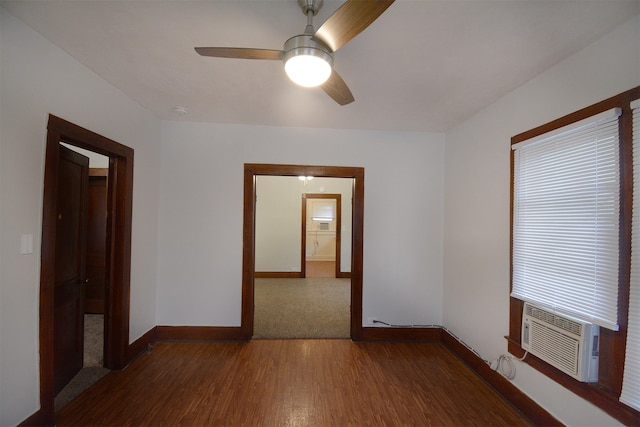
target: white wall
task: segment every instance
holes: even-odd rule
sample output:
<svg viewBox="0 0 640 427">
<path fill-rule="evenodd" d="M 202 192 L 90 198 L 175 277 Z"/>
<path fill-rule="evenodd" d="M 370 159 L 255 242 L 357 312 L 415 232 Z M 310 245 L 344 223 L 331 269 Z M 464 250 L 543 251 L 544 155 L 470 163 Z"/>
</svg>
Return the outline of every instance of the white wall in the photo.
<svg viewBox="0 0 640 427">
<path fill-rule="evenodd" d="M 640 84 L 640 20 L 636 17 L 595 43 L 542 74 L 446 133 L 444 280 L 444 324 L 489 361 L 506 352 L 507 343 L 503 337 L 508 334 L 510 185 L 510 137 L 632 88 Z M 515 384 L 567 425 L 610 425 L 618 423 L 603 412 L 522 363 L 518 363 Z"/>
<path fill-rule="evenodd" d="M 442 134 L 357 131 L 165 122 L 163 126 L 157 309 L 157 325 L 196 325 L 239 326 L 241 310 L 243 179 L 244 163 L 299 164 L 365 167 L 365 177 L 363 310 L 365 318 L 371 315 L 392 323 L 441 323 L 442 317 L 443 167 L 444 142 Z"/>
<path fill-rule="evenodd" d="M 44 154 L 48 113 L 54 114 L 135 149 L 131 294 L 131 342 L 154 326 L 156 270 L 158 178 L 161 122 L 145 110 L 0 7 L 0 55 L 2 67 L 0 90 L 1 127 L 0 192 L 0 256 L 2 268 L 0 272 L 0 426 L 16 424 L 34 413 L 39 407 L 38 309 Z M 34 254 L 19 255 L 21 234 L 34 234 Z"/>
<path fill-rule="evenodd" d="M 487 108 L 446 134 L 447 148 L 442 134 L 310 129 L 162 122 L 0 8 L 0 143 L 0 426 L 19 423 L 39 408 L 38 354 L 38 301 L 43 171 L 47 113 L 52 113 L 135 149 L 131 302 L 131 342 L 155 325 L 197 325 L 236 326 L 240 324 L 242 240 L 243 163 L 311 164 L 365 167 L 364 268 L 364 319 L 374 316 L 390 323 L 444 324 L 489 360 L 506 351 L 504 336 L 508 331 L 509 247 L 509 137 L 640 84 L 640 22 L 637 18 Z M 611 418 L 521 363 L 515 384 L 569 425 L 617 424 Z M 21 234 L 34 234 L 34 254 L 18 255 Z"/>
<path fill-rule="evenodd" d="M 255 270 L 262 272 L 280 272 L 301 271 L 301 231 L 302 193 L 310 193 L 341 194 L 341 215 L 342 219 L 340 254 L 341 272 L 351 272 L 351 233 L 352 213 L 351 204 L 353 180 L 348 178 L 326 178 L 318 177 L 305 183 L 296 177 L 268 176 L 257 176 L 256 181 L 257 199 L 256 203 L 255 250 Z"/>
<path fill-rule="evenodd" d="M 303 186 L 304 184 L 295 177 L 259 176 L 256 180 L 255 255 L 255 271 L 277 271 L 281 272 L 290 271 L 301 271 L 301 244 L 301 207 L 300 192 L 296 192 L 294 185 Z"/>
</svg>

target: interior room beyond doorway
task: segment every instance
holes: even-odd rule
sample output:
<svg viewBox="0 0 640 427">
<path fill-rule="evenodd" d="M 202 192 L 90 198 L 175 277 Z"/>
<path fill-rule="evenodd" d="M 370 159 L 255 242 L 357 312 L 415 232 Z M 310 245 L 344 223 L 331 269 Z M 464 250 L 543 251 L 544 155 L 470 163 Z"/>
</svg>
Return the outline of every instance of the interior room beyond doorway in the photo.
<svg viewBox="0 0 640 427">
<path fill-rule="evenodd" d="M 256 237 L 254 338 L 350 338 L 350 293 L 351 245 L 350 238 L 341 239 L 341 234 L 351 237 L 351 205 L 342 209 L 342 199 L 351 203 L 353 188 L 353 178 L 336 178 L 281 176 L 258 176 L 256 180 Z"/>
<path fill-rule="evenodd" d="M 257 176 L 256 181 L 255 265 L 256 277 L 305 277 L 307 261 L 318 262 L 336 262 L 336 272 L 332 277 L 349 278 L 351 271 L 352 201 L 353 178 L 342 178 L 306 177 L 302 180 L 294 176 Z"/>
</svg>

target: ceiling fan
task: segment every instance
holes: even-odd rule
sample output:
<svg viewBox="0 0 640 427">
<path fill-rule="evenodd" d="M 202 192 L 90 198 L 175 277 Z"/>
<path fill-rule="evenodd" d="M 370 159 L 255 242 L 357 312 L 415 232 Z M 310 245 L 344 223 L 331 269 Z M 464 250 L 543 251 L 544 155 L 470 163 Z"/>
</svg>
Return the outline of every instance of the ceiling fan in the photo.
<svg viewBox="0 0 640 427">
<path fill-rule="evenodd" d="M 321 8 L 323 0 L 297 0 L 307 18 L 307 25 L 303 34 L 292 37 L 285 42 L 282 50 L 222 47 L 195 47 L 196 52 L 202 56 L 247 59 L 280 60 L 284 61 L 286 74 L 297 84 L 307 87 L 320 86 L 334 100 L 342 106 L 354 102 L 354 97 L 344 81 L 333 68 L 333 53 L 365 29 L 383 13 L 395 0 L 348 0 L 339 8 L 314 32 L 313 17 Z"/>
</svg>

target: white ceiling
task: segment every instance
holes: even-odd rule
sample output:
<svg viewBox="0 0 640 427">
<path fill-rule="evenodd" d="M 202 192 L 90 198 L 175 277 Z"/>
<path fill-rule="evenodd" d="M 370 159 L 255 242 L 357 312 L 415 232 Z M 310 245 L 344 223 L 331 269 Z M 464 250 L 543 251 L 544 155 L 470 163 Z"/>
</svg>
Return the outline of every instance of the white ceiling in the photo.
<svg viewBox="0 0 640 427">
<path fill-rule="evenodd" d="M 28 0 L 2 1 L 2 6 L 160 118 L 170 120 L 323 128 L 434 131 L 445 131 L 558 62 L 581 49 L 640 12 L 640 0 L 397 0 L 378 20 L 335 54 L 335 67 L 354 94 L 355 102 L 340 107 L 320 89 L 301 89 L 286 78 L 281 62 L 200 57 L 194 52 L 194 46 L 220 46 L 280 49 L 287 38 L 303 32 L 307 20 L 294 0 L 168 0 Z M 327 0 L 314 22 L 316 29 L 343 1 Z M 189 110 L 186 115 L 173 111 L 178 105 Z"/>
</svg>

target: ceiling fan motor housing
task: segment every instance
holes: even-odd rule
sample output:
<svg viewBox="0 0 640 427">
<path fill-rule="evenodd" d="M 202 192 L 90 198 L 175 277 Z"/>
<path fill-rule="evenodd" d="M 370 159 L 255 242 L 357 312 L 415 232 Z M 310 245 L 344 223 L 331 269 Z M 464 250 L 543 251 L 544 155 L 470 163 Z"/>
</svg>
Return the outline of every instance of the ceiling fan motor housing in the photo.
<svg viewBox="0 0 640 427">
<path fill-rule="evenodd" d="M 302 34 L 291 38 L 286 41 L 283 48 L 283 62 L 285 63 L 292 57 L 300 55 L 306 55 L 315 56 L 325 60 L 333 68 L 333 55 L 331 49 L 318 39 L 314 39 L 312 35 Z"/>
</svg>

